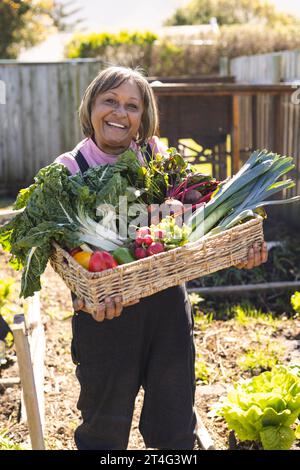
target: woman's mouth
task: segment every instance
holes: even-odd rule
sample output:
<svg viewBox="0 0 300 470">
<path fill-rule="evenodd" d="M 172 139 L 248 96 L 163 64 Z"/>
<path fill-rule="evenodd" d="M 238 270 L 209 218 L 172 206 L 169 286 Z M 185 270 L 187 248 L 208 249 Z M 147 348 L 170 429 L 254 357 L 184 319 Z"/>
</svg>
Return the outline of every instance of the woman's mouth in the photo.
<svg viewBox="0 0 300 470">
<path fill-rule="evenodd" d="M 106 124 L 110 127 L 123 130 L 127 129 L 128 128 L 124 125 L 114 122 L 110 121 L 106 121 Z"/>
</svg>

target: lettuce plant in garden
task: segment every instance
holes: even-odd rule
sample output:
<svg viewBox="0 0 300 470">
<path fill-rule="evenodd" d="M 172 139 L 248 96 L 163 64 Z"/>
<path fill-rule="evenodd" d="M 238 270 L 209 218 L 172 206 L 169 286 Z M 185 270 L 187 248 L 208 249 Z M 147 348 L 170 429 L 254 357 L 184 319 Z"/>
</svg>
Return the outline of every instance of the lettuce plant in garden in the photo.
<svg viewBox="0 0 300 470">
<path fill-rule="evenodd" d="M 281 366 L 274 367 L 271 371 L 266 372 L 247 380 L 237 382 L 229 392 L 213 408 L 209 415 L 218 415 L 224 417 L 229 428 L 234 431 L 239 439 L 243 441 L 248 440 L 259 442 L 265 450 L 286 450 L 290 449 L 296 438 L 300 438 L 300 426 L 299 422 L 300 410 L 300 366 Z"/>
<path fill-rule="evenodd" d="M 300 313 L 300 292 L 296 291 L 291 297 L 291 304 L 293 308 L 293 309 L 296 313 L 298 316 Z"/>
</svg>

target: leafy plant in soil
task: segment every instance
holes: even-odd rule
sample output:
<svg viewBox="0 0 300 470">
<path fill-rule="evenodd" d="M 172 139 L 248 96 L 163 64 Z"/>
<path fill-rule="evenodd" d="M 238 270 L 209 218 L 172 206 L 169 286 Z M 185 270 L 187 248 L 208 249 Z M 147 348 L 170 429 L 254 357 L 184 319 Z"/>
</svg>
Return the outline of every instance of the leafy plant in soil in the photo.
<svg viewBox="0 0 300 470">
<path fill-rule="evenodd" d="M 233 430 L 240 441 L 256 441 L 266 450 L 289 450 L 299 434 L 299 426 L 295 429 L 300 413 L 300 366 L 291 367 L 281 366 L 275 366 L 271 371 L 265 372 L 250 379 L 238 381 L 226 395 L 215 405 L 210 413 L 224 417 L 230 430 Z"/>
</svg>

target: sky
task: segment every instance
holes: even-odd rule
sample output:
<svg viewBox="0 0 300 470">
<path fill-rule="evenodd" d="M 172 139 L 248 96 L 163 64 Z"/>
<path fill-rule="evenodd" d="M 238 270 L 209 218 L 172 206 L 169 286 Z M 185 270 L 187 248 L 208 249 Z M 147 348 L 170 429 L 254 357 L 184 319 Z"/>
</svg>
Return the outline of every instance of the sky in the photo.
<svg viewBox="0 0 300 470">
<path fill-rule="evenodd" d="M 117 31 L 121 29 L 138 30 L 142 30 L 147 29 L 153 31 L 160 28 L 165 20 L 173 14 L 177 8 L 186 4 L 190 0 L 72 0 L 72 8 L 77 6 L 81 8 L 74 19 L 77 17 L 82 19 L 81 29 L 85 32 L 94 31 Z M 22 53 L 19 57 L 19 60 L 32 61 L 55 60 L 60 60 L 63 56 L 63 47 L 65 42 L 70 38 L 71 34 L 51 36 L 42 44 Z M 287 12 L 300 15 L 300 0 L 272 0 L 278 9 Z M 60 0 L 63 2 L 70 4 L 70 0 Z"/>
<path fill-rule="evenodd" d="M 190 1 L 186 0 L 73 0 L 73 4 L 82 8 L 78 15 L 82 18 L 85 18 L 86 29 L 96 31 L 100 29 L 114 30 L 123 29 L 142 29 L 147 28 L 152 29 L 159 28 L 162 24 L 178 7 L 183 6 Z M 276 6 L 280 10 L 300 15 L 300 0 L 271 0 Z"/>
<path fill-rule="evenodd" d="M 160 27 L 165 19 L 172 15 L 175 10 L 186 3 L 185 0 L 73 0 L 73 5 L 81 8 L 81 11 L 77 15 L 84 20 L 84 24 L 88 30 L 96 31 L 100 29 L 112 31 L 122 29 L 155 29 Z M 67 2 L 69 0 L 62 0 Z"/>
</svg>

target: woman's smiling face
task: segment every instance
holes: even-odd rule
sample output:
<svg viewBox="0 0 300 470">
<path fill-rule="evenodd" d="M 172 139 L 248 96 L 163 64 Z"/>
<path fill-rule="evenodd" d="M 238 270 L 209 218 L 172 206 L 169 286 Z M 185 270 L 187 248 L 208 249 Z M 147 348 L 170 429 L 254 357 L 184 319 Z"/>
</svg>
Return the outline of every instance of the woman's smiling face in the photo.
<svg viewBox="0 0 300 470">
<path fill-rule="evenodd" d="M 130 145 L 133 138 L 137 136 L 139 130 L 144 109 L 142 97 L 139 89 L 134 81 L 129 80 L 116 87 L 98 95 L 92 108 L 91 116 L 91 120 L 94 131 L 94 138 L 97 145 L 105 153 L 117 155 L 126 150 Z"/>
</svg>

